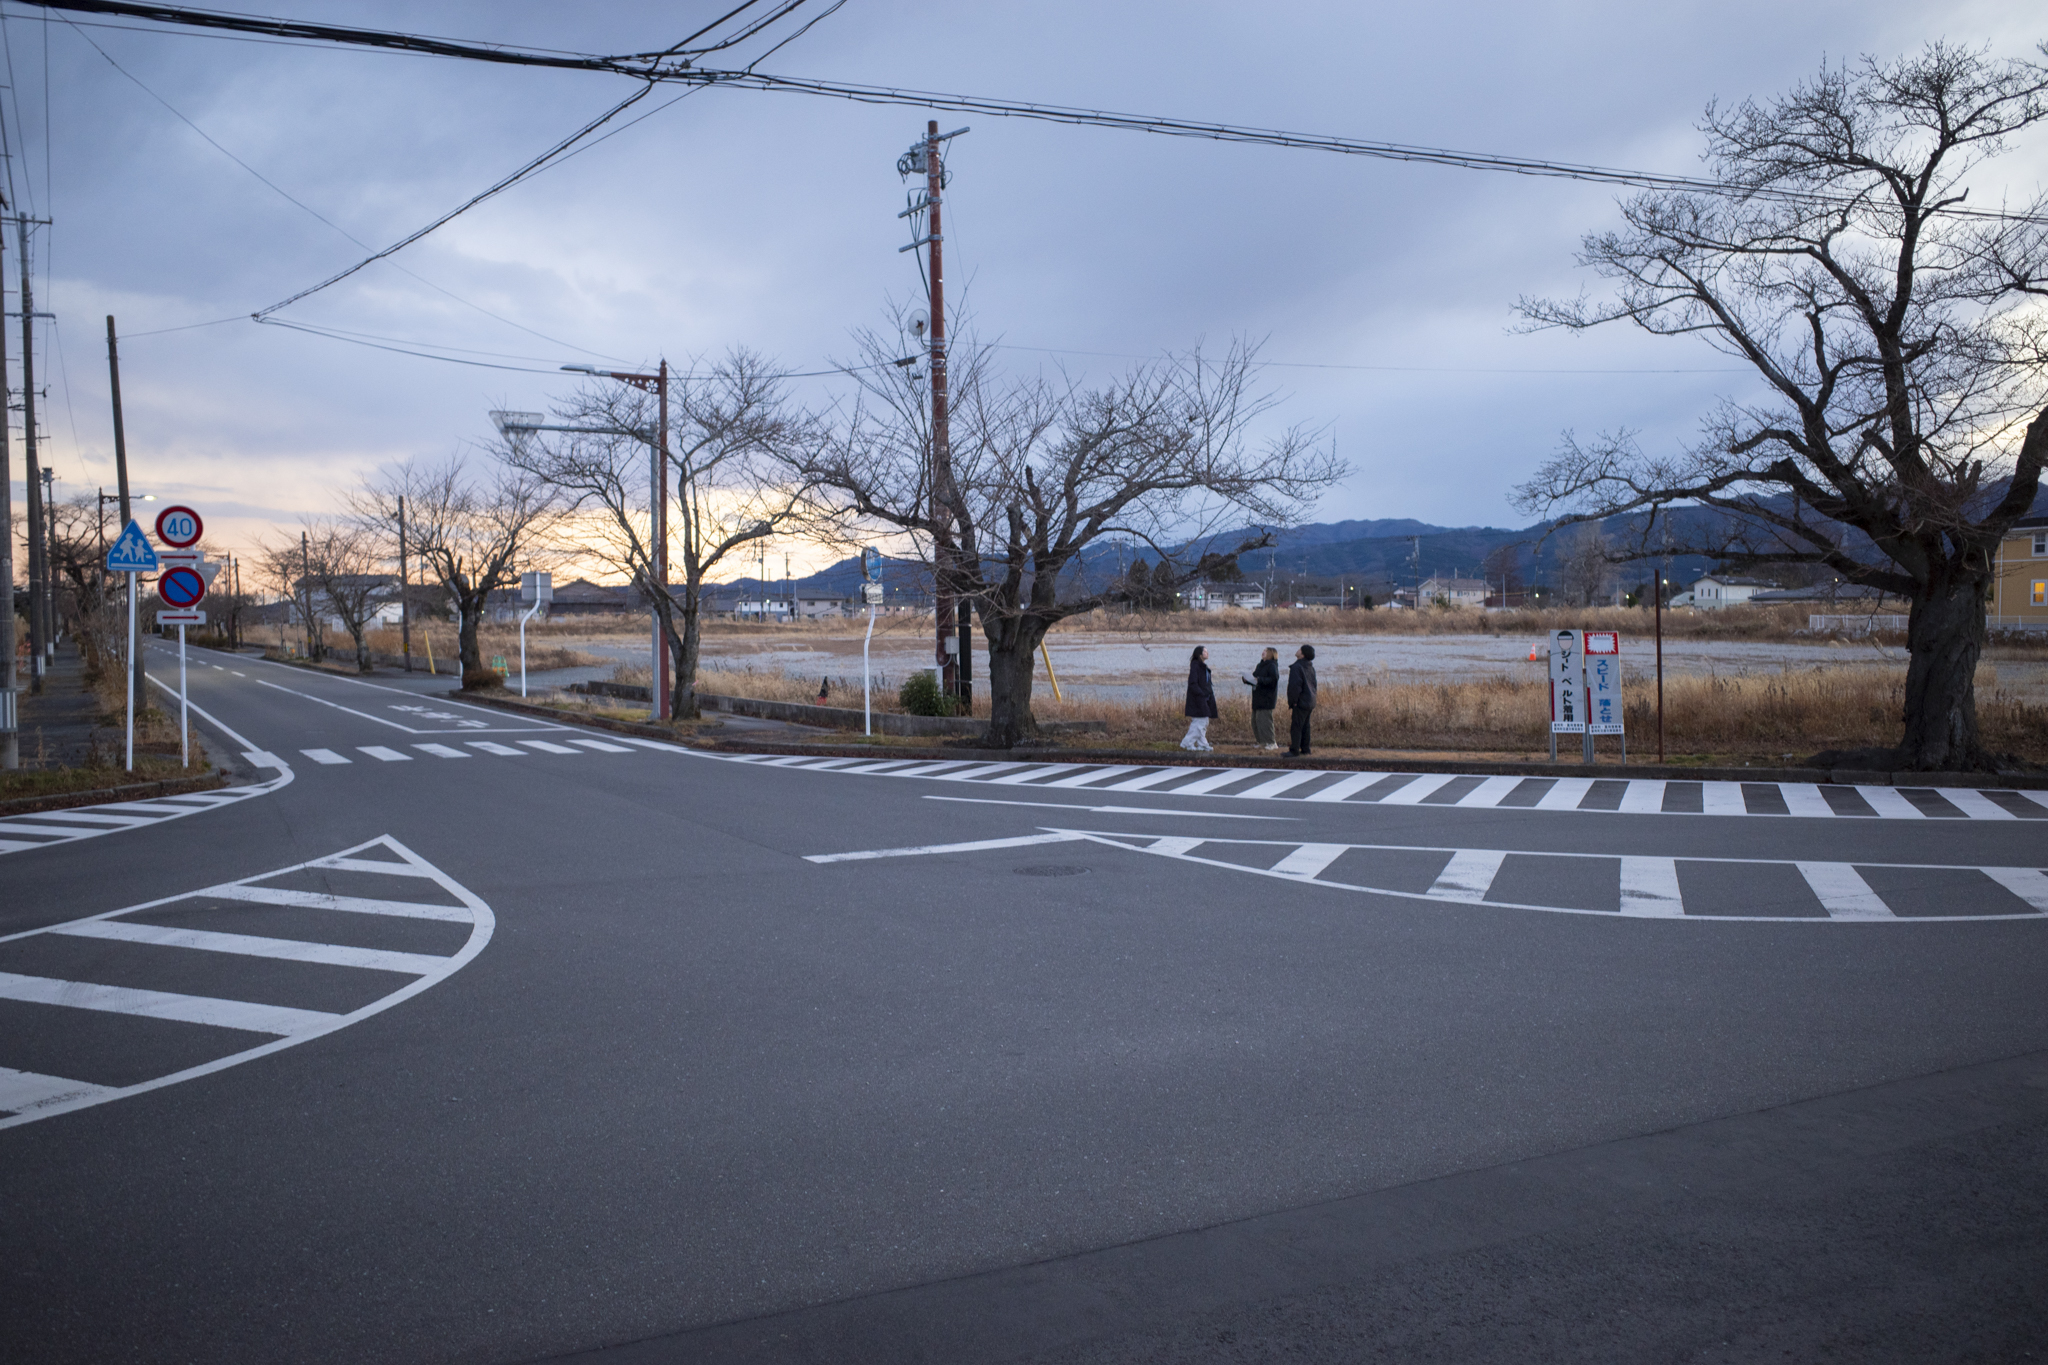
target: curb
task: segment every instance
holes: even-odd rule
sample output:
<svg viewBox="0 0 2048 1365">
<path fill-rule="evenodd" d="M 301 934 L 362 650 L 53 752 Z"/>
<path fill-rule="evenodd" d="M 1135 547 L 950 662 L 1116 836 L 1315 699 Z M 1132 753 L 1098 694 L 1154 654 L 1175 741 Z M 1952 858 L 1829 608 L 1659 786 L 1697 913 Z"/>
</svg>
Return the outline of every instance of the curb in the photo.
<svg viewBox="0 0 2048 1365">
<path fill-rule="evenodd" d="M 1841 769 L 1706 767 L 1646 764 L 1599 764 L 1460 760 L 1455 758 L 1389 761 L 1347 758 L 1307 759 L 1214 753 L 1199 756 L 1127 749 L 1090 749 L 1043 746 L 1013 750 L 986 750 L 962 745 L 877 747 L 842 742 L 790 743 L 751 740 L 683 738 L 654 725 L 570 713 L 515 700 L 450 693 L 462 700 L 573 724 L 660 739 L 688 747 L 724 752 L 938 761 L 1058 761 L 1080 763 L 1141 763 L 1146 766 L 1238 767 L 1283 770 L 1374 771 L 1485 776 L 1565 777 L 1584 776 L 1615 780 L 1639 778 L 1915 788 L 2048 789 L 2048 775 L 1886 772 Z"/>
<path fill-rule="evenodd" d="M 92 789 L 0 801 L 0 815 L 24 814 L 102 804 L 134 799 L 179 795 L 215 789 L 228 785 L 227 773 L 217 767 L 210 773 L 204 776 Z"/>
</svg>

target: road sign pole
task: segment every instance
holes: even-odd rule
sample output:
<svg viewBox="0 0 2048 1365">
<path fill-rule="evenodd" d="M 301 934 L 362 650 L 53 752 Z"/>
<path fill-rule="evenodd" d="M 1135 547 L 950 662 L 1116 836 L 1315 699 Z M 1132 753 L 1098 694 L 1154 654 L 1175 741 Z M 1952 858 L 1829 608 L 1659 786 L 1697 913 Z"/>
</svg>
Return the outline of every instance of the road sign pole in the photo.
<svg viewBox="0 0 2048 1365">
<path fill-rule="evenodd" d="M 182 623 L 178 625 L 179 639 L 179 675 L 181 754 L 181 768 L 189 768 L 189 727 L 187 693 L 186 652 L 186 626 Z"/>
<path fill-rule="evenodd" d="M 127 679 L 125 770 L 131 772 L 134 768 L 133 754 L 137 671 L 134 662 L 138 655 L 137 644 L 137 587 L 139 575 L 132 571 L 128 573 L 128 628 L 127 637 L 129 666 L 126 670 Z"/>
<path fill-rule="evenodd" d="M 864 735 L 872 735 L 872 717 L 870 687 L 869 654 L 870 646 L 877 609 L 872 603 L 869 608 L 869 614 L 867 630 L 863 645 Z"/>
</svg>

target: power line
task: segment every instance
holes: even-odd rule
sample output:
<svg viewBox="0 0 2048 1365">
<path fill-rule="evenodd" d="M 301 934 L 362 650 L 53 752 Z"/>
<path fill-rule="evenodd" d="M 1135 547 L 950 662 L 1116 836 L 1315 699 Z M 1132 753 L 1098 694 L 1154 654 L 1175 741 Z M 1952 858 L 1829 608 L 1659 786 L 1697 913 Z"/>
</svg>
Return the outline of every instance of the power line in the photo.
<svg viewBox="0 0 2048 1365">
<path fill-rule="evenodd" d="M 1752 371 L 1736 368 L 1625 368 L 1418 366 L 1272 361 L 1262 359 L 1257 362 L 1258 367 L 1400 373 L 1451 373 L 1552 375 L 1575 374 L 1748 374 Z M 993 349 L 1016 350 L 1059 355 L 1071 355 L 1138 360 L 1153 360 L 1159 357 L 1144 354 L 1030 346 L 1010 343 L 988 343 Z"/>
<path fill-rule="evenodd" d="M 1858 202 L 1854 197 L 1554 160 L 1249 126 L 885 86 L 775 76 L 748 69 L 735 71 L 698 68 L 691 59 L 695 53 L 571 54 L 386 31 L 292 22 L 273 18 L 117 0 L 20 0 L 44 8 L 119 15 L 169 24 L 263 34 L 507 64 L 605 72 L 643 80 L 817 95 L 867 103 L 906 106 L 1288 148 L 1613 185 L 1656 191 L 1696 193 L 1845 208 Z M 1949 205 L 1941 211 L 1959 217 L 2048 225 L 2048 218 Z"/>
</svg>

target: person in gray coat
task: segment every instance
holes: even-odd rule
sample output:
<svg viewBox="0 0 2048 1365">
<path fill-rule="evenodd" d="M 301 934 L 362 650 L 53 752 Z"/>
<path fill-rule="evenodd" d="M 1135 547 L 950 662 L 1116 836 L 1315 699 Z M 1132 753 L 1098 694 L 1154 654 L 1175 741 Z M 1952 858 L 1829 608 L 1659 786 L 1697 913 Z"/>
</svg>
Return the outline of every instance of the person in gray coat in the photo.
<svg viewBox="0 0 2048 1365">
<path fill-rule="evenodd" d="M 1249 676 L 1242 676 L 1242 681 L 1252 689 L 1251 708 L 1255 743 L 1263 750 L 1277 750 L 1274 734 L 1273 713 L 1277 705 L 1279 669 L 1277 650 L 1268 646 L 1263 652 L 1262 658 Z"/>
<path fill-rule="evenodd" d="M 1289 756 L 1305 756 L 1311 752 L 1310 733 L 1312 713 L 1317 701 L 1317 679 L 1313 664 L 1315 653 L 1313 646 L 1304 644 L 1299 650 L 1296 661 L 1290 665 L 1287 688 L 1287 698 L 1290 709 L 1290 741 Z"/>
</svg>

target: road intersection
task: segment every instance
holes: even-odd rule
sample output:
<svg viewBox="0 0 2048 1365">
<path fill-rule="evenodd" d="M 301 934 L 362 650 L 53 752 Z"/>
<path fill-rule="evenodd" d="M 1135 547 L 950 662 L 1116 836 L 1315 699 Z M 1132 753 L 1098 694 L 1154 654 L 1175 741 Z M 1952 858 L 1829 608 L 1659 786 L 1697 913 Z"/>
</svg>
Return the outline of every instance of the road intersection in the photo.
<svg viewBox="0 0 2048 1365">
<path fill-rule="evenodd" d="M 1975 1142 L 2011 1200 L 2036 1200 L 2048 1029 L 2048 810 L 2035 793 L 1635 781 L 715 755 L 461 703 L 439 683 L 338 678 L 237 656 L 192 672 L 210 749 L 235 756 L 251 780 L 218 793 L 0 821 L 0 1338 L 10 1359 L 629 1360 L 832 1358 L 1170 1359 L 1200 1354 L 1176 1334 L 1203 1314 L 1273 1315 L 1344 1289 L 1353 1341 L 1415 1358 L 1514 1359 L 1528 1320 L 1435 1347 L 1398 1337 L 1367 1284 L 1288 1255 L 1304 1223 L 1257 1252 L 1236 1241 L 1280 1218 L 1385 1230 L 1398 1203 L 1530 1163 L 1577 1163 L 1495 1206 L 1503 1229 L 1377 1262 L 1415 1314 L 1458 1313 L 1416 1268 L 1460 1254 L 1466 1294 L 1513 1302 L 1500 1259 L 1537 1233 L 1583 1239 L 1540 1339 L 1587 1358 L 1620 1274 L 1595 1225 L 1626 1199 L 1560 1193 L 1618 1170 L 1651 1135 L 1746 1130 L 1760 1172 L 1820 1130 L 1786 1116 L 1868 1095 L 1857 1158 L 1811 1157 L 1795 1265 L 1718 1316 L 1699 1310 L 1684 1254 L 1627 1271 L 1642 1304 L 1619 1359 L 1741 1338 L 1744 1308 L 1815 1351 L 1852 1339 L 1814 1265 L 1937 1323 L 2038 1255 L 2042 1240 L 1990 1242 L 1984 1210 L 1918 1211 L 1917 1236 L 1972 1255 L 1905 1275 L 1898 1236 L 1842 1234 L 1841 1221 L 1912 1206 L 1935 1150 Z M 1743 1238 L 1778 1205 L 1727 1173 L 1714 1210 L 1673 1192 L 1657 1226 Z M 1983 1121 L 1928 1128 L 1929 1094 L 1979 1086 Z M 1210 1288 L 1200 1311 L 1163 1286 L 1170 1263 Z"/>
</svg>

